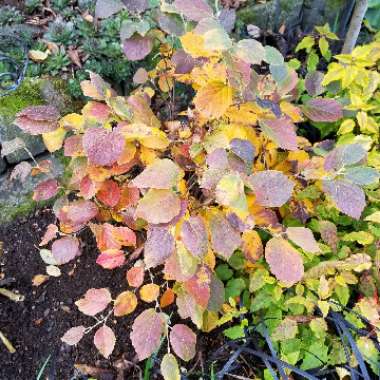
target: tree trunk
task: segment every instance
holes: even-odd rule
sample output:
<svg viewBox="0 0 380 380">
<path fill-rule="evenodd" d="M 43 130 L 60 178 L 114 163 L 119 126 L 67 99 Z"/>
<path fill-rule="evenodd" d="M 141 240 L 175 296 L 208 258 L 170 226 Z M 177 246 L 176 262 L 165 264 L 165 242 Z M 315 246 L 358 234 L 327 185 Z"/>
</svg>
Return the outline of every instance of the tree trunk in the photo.
<svg viewBox="0 0 380 380">
<path fill-rule="evenodd" d="M 350 54 L 354 48 L 358 38 L 361 27 L 366 11 L 368 7 L 368 0 L 357 0 L 347 33 L 342 51 L 342 54 Z"/>
</svg>

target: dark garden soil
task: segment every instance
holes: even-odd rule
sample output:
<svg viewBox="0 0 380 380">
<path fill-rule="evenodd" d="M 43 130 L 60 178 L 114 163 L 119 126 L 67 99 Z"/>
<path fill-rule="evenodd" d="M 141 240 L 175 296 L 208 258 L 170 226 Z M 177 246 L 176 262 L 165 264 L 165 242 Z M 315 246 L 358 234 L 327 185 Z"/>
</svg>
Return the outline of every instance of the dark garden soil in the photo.
<svg viewBox="0 0 380 380">
<path fill-rule="evenodd" d="M 114 331 L 117 338 L 115 349 L 109 360 L 103 359 L 92 344 L 93 334 L 87 334 L 76 347 L 71 347 L 61 342 L 60 338 L 70 327 L 82 324 L 86 326 L 94 324 L 93 318 L 80 314 L 74 303 L 90 288 L 108 287 L 114 297 L 128 287 L 125 277 L 126 267 L 110 270 L 106 270 L 95 264 L 97 253 L 96 242 L 89 231 L 82 232 L 81 237 L 83 254 L 74 262 L 60 267 L 62 271 L 61 277 L 51 277 L 39 287 L 32 286 L 32 278 L 38 274 L 45 274 L 45 265 L 39 255 L 37 247 L 48 224 L 54 222 L 55 218 L 51 210 L 36 210 L 32 216 L 21 218 L 6 226 L 0 226 L 0 242 L 3 242 L 3 252 L 0 258 L 0 286 L 12 291 L 16 291 L 25 296 L 25 301 L 16 303 L 0 295 L 0 330 L 12 343 L 17 352 L 11 355 L 0 341 L 0 380 L 34 380 L 45 362 L 47 366 L 40 379 L 58 380 L 85 379 L 73 364 L 87 365 L 87 376 L 103 380 L 131 380 L 141 378 L 145 366 L 136 364 L 135 353 L 128 338 L 133 320 L 141 309 L 130 316 L 116 319 L 110 319 L 108 324 Z M 220 336 L 212 333 L 213 337 L 199 336 L 198 354 L 192 363 L 187 364 L 187 368 L 193 368 L 198 375 L 204 367 L 209 351 L 221 344 Z M 152 379 L 159 379 L 158 372 L 153 370 Z M 146 304 L 139 307 L 153 307 Z"/>
</svg>

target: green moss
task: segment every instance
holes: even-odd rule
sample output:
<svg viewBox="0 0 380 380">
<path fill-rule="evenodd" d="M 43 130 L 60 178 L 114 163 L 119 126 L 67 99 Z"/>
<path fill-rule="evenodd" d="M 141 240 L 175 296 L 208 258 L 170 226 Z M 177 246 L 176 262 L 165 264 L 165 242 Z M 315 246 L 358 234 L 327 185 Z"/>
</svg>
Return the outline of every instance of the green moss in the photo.
<svg viewBox="0 0 380 380">
<path fill-rule="evenodd" d="M 41 92 L 38 80 L 26 78 L 17 90 L 6 96 L 0 98 L 0 115 L 7 117 L 12 117 L 24 108 L 31 105 L 39 105 L 45 103 L 41 97 Z"/>
<path fill-rule="evenodd" d="M 36 209 L 37 205 L 37 203 L 36 202 L 32 200 L 31 196 L 19 205 L 17 206 L 4 204 L 0 204 L 0 217 L 1 223 L 5 223 L 9 222 L 13 220 L 17 217 L 25 216 L 29 214 Z"/>
</svg>

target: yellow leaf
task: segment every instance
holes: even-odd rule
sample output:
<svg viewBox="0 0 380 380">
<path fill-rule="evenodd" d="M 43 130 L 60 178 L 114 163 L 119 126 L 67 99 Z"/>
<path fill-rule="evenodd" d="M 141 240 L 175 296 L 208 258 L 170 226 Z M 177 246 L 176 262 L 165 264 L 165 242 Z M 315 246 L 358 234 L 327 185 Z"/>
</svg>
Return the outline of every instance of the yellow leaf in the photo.
<svg viewBox="0 0 380 380">
<path fill-rule="evenodd" d="M 49 52 L 48 50 L 44 52 L 39 50 L 30 50 L 28 54 L 29 58 L 35 62 L 41 62 L 45 61 L 48 57 L 49 56 Z"/>
<path fill-rule="evenodd" d="M 187 32 L 187 33 L 183 35 L 180 39 L 182 44 L 182 46 L 186 53 L 190 55 L 195 58 L 204 57 L 210 57 L 215 55 L 215 52 L 205 49 L 204 44 L 204 38 L 200 35 L 196 34 L 192 32 Z"/>
<path fill-rule="evenodd" d="M 360 131 L 364 133 L 375 134 L 379 133 L 379 128 L 375 120 L 371 117 L 365 112 L 362 111 L 357 113 L 357 120 L 360 127 Z"/>
<path fill-rule="evenodd" d="M 224 115 L 224 114 L 232 103 L 233 99 L 233 92 L 232 88 L 226 85 L 222 82 L 211 82 L 200 89 L 197 93 L 193 101 L 196 108 L 201 115 L 207 118 L 212 119 L 219 118 Z"/>
<path fill-rule="evenodd" d="M 343 65 L 339 64 L 340 63 L 333 62 L 328 66 L 328 70 L 323 79 L 322 84 L 323 86 L 327 86 L 330 83 L 334 81 L 338 81 L 340 80 L 344 77 L 346 69 Z"/>
<path fill-rule="evenodd" d="M 154 127 L 150 127 L 144 124 L 138 123 L 133 124 L 126 124 L 122 125 L 120 129 L 120 133 L 128 140 L 137 140 L 143 145 L 148 148 L 162 150 L 166 149 L 169 145 L 169 141 L 165 133 L 159 129 Z"/>
<path fill-rule="evenodd" d="M 283 100 L 280 104 L 280 107 L 282 112 L 290 117 L 294 123 L 300 122 L 303 121 L 302 113 L 299 107 L 296 106 L 288 102 L 284 101 Z"/>
<path fill-rule="evenodd" d="M 123 316 L 127 315 L 131 313 L 136 309 L 137 305 L 137 299 L 134 293 L 130 291 L 125 291 L 121 293 L 117 296 L 117 297 L 114 304 L 114 315 L 117 316 Z"/>
<path fill-rule="evenodd" d="M 258 116 L 260 113 L 260 108 L 253 103 L 244 103 L 240 105 L 231 106 L 224 115 L 229 119 L 230 122 L 235 123 L 247 125 L 257 125 Z"/>
<path fill-rule="evenodd" d="M 66 131 L 63 127 L 60 127 L 54 131 L 42 134 L 43 141 L 45 145 L 49 152 L 54 152 L 58 150 L 62 147 Z"/>
<path fill-rule="evenodd" d="M 72 113 L 66 115 L 59 120 L 59 125 L 67 129 L 73 130 L 77 132 L 83 132 L 84 130 L 84 126 L 85 120 L 83 115 L 78 114 L 74 113 Z"/>
<path fill-rule="evenodd" d="M 159 295 L 160 288 L 158 285 L 151 283 L 153 284 L 147 284 L 141 287 L 140 292 L 139 290 L 140 297 L 142 300 L 148 303 L 156 301 Z"/>
<path fill-rule="evenodd" d="M 365 218 L 364 220 L 367 221 L 378 223 L 380 223 L 380 211 L 375 211 L 375 212 Z"/>
<path fill-rule="evenodd" d="M 219 326 L 219 320 L 218 313 L 211 311 L 206 310 L 203 316 L 203 320 L 202 331 L 205 332 L 209 332 Z"/>
<path fill-rule="evenodd" d="M 355 122 L 351 119 L 347 119 L 343 121 L 337 133 L 341 135 L 342 134 L 344 134 L 352 132 L 355 126 Z"/>
<path fill-rule="evenodd" d="M 253 263 L 257 261 L 262 257 L 263 253 L 263 245 L 261 239 L 259 235 L 256 231 L 252 230 L 248 230 L 243 232 L 242 239 L 243 243 L 242 246 L 242 250 L 244 254 L 246 259 Z"/>
</svg>

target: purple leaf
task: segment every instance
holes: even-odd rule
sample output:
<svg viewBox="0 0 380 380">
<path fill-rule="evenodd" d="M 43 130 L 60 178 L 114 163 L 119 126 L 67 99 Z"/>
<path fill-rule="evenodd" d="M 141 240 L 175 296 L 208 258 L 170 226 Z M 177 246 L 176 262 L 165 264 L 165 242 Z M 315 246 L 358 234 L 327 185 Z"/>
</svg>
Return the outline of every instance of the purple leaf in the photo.
<svg viewBox="0 0 380 380">
<path fill-rule="evenodd" d="M 128 39 L 124 40 L 123 45 L 123 50 L 127 58 L 131 61 L 136 61 L 144 59 L 151 51 L 153 47 L 152 41 L 149 37 L 145 36 L 144 37 L 137 34 Z"/>
<path fill-rule="evenodd" d="M 186 361 L 190 361 L 195 356 L 196 336 L 194 332 L 187 326 L 183 324 L 177 324 L 172 327 L 170 334 L 170 343 L 174 351 L 182 360 Z"/>
<path fill-rule="evenodd" d="M 270 120 L 265 120 L 261 121 L 260 125 L 265 135 L 266 135 L 277 144 L 280 148 L 290 150 L 297 150 L 297 136 L 295 131 L 295 127 L 292 121 L 289 118 L 283 117 L 282 118 Z"/>
<path fill-rule="evenodd" d="M 123 151 L 125 144 L 125 139 L 121 134 L 115 131 L 109 131 L 103 128 L 98 127 L 94 128 L 88 128 L 83 137 L 83 147 L 90 162 L 93 164 L 101 166 L 109 166 L 115 163 Z"/>
<path fill-rule="evenodd" d="M 79 244 L 78 238 L 67 236 L 62 238 L 55 241 L 52 245 L 52 254 L 56 261 L 58 265 L 65 264 L 72 260 L 76 257 L 80 255 Z"/>
<path fill-rule="evenodd" d="M 185 246 L 192 254 L 196 256 L 203 257 L 207 253 L 208 247 L 208 243 L 207 230 L 205 224 L 203 220 L 200 216 L 191 216 L 189 219 L 183 222 L 181 230 L 181 237 L 183 242 Z"/>
<path fill-rule="evenodd" d="M 165 328 L 165 321 L 162 313 L 157 313 L 153 308 L 143 311 L 134 321 L 132 327 L 132 331 L 130 335 L 130 339 L 140 361 L 147 358 L 160 347 L 161 337 Z"/>
<path fill-rule="evenodd" d="M 251 185 L 256 197 L 256 201 L 259 205 L 267 207 L 280 207 L 288 201 L 291 196 L 294 184 L 289 178 L 280 171 L 270 170 L 267 170 L 252 174 L 249 178 L 249 184 Z"/>
<path fill-rule="evenodd" d="M 355 219 L 359 219 L 364 208 L 366 204 L 364 191 L 358 186 L 349 182 L 342 180 L 324 180 L 323 183 L 323 189 L 332 199 L 335 202 L 336 206 L 339 210 Z"/>
<path fill-rule="evenodd" d="M 233 228 L 222 212 L 218 210 L 213 210 L 209 215 L 209 226 L 211 237 L 211 241 L 214 252 L 227 260 L 231 257 L 233 253 L 241 244 L 241 240 L 240 233 Z"/>
<path fill-rule="evenodd" d="M 304 269 L 302 257 L 298 251 L 294 248 L 284 239 L 280 237 L 274 237 L 267 242 L 265 249 L 265 258 L 270 267 L 270 271 L 275 275 L 277 279 L 289 286 L 293 285 L 301 280 L 304 274 Z"/>
<path fill-rule="evenodd" d="M 149 227 L 147 234 L 147 239 L 145 243 L 144 250 L 144 261 L 147 268 L 151 268 L 155 267 L 164 263 L 167 258 L 171 255 L 174 250 L 174 239 L 172 234 L 167 228 L 157 227 Z"/>
<path fill-rule="evenodd" d="M 206 0 L 174 0 L 174 7 L 187 18 L 193 21 L 199 21 L 205 18 L 213 15 L 213 11 L 209 4 L 208 4 Z"/>
<path fill-rule="evenodd" d="M 324 74 L 322 72 L 318 71 L 313 71 L 315 72 L 308 73 L 305 78 L 305 87 L 307 91 L 310 96 L 317 96 L 323 93 L 324 89 L 322 85 L 322 82 L 324 78 Z"/>
<path fill-rule="evenodd" d="M 318 98 L 309 100 L 303 108 L 304 114 L 311 120 L 317 122 L 335 122 L 343 117 L 342 105 L 334 99 L 328 99 Z"/>
</svg>

